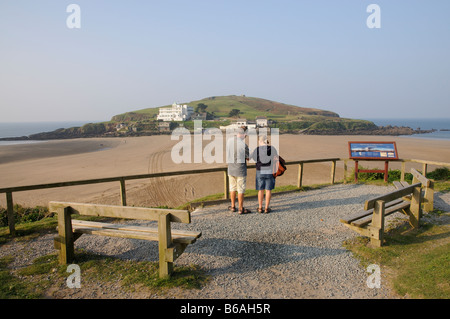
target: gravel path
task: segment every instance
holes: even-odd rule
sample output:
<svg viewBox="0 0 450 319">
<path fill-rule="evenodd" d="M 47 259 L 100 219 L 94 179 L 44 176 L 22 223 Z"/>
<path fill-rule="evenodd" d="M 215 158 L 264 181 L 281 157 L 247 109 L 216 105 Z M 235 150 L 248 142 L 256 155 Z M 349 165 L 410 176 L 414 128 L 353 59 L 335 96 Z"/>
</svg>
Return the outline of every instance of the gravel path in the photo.
<svg viewBox="0 0 450 319">
<path fill-rule="evenodd" d="M 172 224 L 176 228 L 202 231 L 202 237 L 195 243 L 189 246 L 175 263 L 179 265 L 199 264 L 211 275 L 211 281 L 201 290 L 175 290 L 168 297 L 187 298 L 389 298 L 394 298 L 382 276 L 381 288 L 368 288 L 366 284 L 368 273 L 350 253 L 342 247 L 342 241 L 358 235 L 338 222 L 341 217 L 361 209 L 365 200 L 393 190 L 391 186 L 386 187 L 366 185 L 340 184 L 316 190 L 279 195 L 272 198 L 273 213 L 267 214 L 256 214 L 257 201 L 248 199 L 244 205 L 254 213 L 240 216 L 227 210 L 228 203 L 203 208 L 192 212 L 192 224 Z M 76 247 L 111 256 L 129 259 L 158 261 L 157 242 L 84 235 L 76 243 Z M 43 254 L 54 253 L 52 235 L 46 235 L 24 246 L 14 242 L 2 246 L 0 255 L 21 253 L 22 257 L 17 263 L 26 263 Z M 61 298 L 125 298 L 148 297 L 121 291 L 117 285 L 113 284 L 94 287 L 96 283 L 83 283 L 81 289 L 55 295 Z M 449 194 L 436 194 L 436 206 L 448 211 L 450 203 Z M 387 218 L 396 218 L 404 215 L 396 213 Z"/>
</svg>

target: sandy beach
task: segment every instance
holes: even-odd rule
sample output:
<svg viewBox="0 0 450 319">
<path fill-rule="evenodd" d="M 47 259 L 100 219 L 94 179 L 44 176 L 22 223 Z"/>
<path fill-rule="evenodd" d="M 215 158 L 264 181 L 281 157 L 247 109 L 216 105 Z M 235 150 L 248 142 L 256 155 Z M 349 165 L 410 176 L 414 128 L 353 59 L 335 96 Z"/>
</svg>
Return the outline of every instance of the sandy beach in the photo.
<svg viewBox="0 0 450 319">
<path fill-rule="evenodd" d="M 178 140 L 171 140 L 171 135 L 137 137 L 77 139 L 47 141 L 39 143 L 10 145 L 0 145 L 0 188 L 38 184 L 150 173 L 199 169 L 225 166 L 225 163 L 174 163 L 171 156 L 171 150 Z M 288 161 L 325 158 L 348 158 L 348 141 L 395 141 L 401 159 L 419 159 L 442 162 L 450 162 L 450 140 L 426 139 L 407 137 L 379 136 L 322 136 L 300 135 L 280 135 L 280 154 Z M 204 196 L 223 192 L 223 172 L 175 177 L 127 181 L 127 197 L 128 205 L 143 206 L 166 206 L 173 207 Z M 14 202 L 24 206 L 47 205 L 51 200 L 64 201 L 120 204 L 120 193 L 119 182 L 20 192 L 13 193 Z M 319 164 L 305 164 L 303 184 L 308 185 L 328 182 L 330 178 L 330 162 Z M 285 175 L 277 179 L 277 185 L 295 185 L 298 173 L 297 166 L 289 166 Z M 248 189 L 254 189 L 254 180 L 255 172 L 252 168 L 248 173 L 247 185 Z M 337 163 L 336 181 L 343 179 L 343 161 Z M 383 167 L 384 162 L 361 162 L 364 167 Z M 421 164 L 407 163 L 407 171 L 412 167 L 421 168 Z M 400 163 L 390 162 L 390 168 L 400 168 Z M 0 205 L 5 207 L 5 196 L 1 195 Z M 211 141 L 205 140 L 202 147 L 208 145 Z M 354 169 L 351 161 L 349 170 Z M 429 170 L 435 169 L 430 165 Z"/>
</svg>

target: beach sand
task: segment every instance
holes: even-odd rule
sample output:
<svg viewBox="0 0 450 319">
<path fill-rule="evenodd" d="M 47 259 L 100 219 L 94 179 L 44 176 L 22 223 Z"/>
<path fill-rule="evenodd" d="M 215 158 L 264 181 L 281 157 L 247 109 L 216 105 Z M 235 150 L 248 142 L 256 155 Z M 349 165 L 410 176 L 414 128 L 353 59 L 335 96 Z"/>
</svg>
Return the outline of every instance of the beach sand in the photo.
<svg viewBox="0 0 450 319">
<path fill-rule="evenodd" d="M 47 141 L 39 143 L 0 146 L 0 188 L 68 181 L 161 172 L 178 171 L 219 167 L 225 167 L 225 163 L 185 163 L 177 164 L 172 161 L 171 149 L 179 140 L 172 140 L 170 135 L 155 136 L 112 138 L 97 138 Z M 327 158 L 348 158 L 348 141 L 395 141 L 401 159 L 419 159 L 442 162 L 450 162 L 450 140 L 424 139 L 409 137 L 375 136 L 321 136 L 299 135 L 279 135 L 280 155 L 288 161 Z M 138 206 L 162 206 L 175 207 L 196 198 L 223 192 L 223 172 L 198 174 L 175 177 L 127 181 L 127 204 Z M 65 201 L 110 204 L 120 204 L 120 187 L 119 182 L 19 192 L 13 193 L 14 202 L 24 206 L 47 205 L 49 201 Z M 329 182 L 331 162 L 316 164 L 304 164 L 303 186 Z M 276 179 L 277 186 L 286 185 L 296 185 L 298 170 L 297 165 L 289 166 L 286 174 Z M 250 189 L 255 189 L 255 169 L 249 169 L 246 186 Z M 343 180 L 343 161 L 337 162 L 336 181 Z M 383 168 L 385 162 L 360 162 L 365 167 L 374 167 Z M 421 170 L 421 164 L 408 163 L 406 167 L 408 172 L 412 166 Z M 6 198 L 3 193 L 0 197 L 0 206 L 6 207 Z M 400 168 L 400 163 L 391 162 L 389 167 L 395 169 Z M 353 168 L 353 162 L 349 161 L 349 173 Z M 202 145 L 208 145 L 211 141 L 205 140 Z M 429 170 L 436 168 L 430 164 Z"/>
</svg>

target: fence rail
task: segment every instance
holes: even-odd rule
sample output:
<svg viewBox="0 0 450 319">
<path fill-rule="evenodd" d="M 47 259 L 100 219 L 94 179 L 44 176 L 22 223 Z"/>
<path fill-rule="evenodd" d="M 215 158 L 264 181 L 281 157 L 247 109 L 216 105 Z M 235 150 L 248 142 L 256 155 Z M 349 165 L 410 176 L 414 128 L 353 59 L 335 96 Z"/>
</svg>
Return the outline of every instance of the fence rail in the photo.
<svg viewBox="0 0 450 319">
<path fill-rule="evenodd" d="M 26 191 L 84 185 L 115 182 L 120 182 L 120 192 L 121 202 L 123 206 L 127 206 L 126 195 L 126 181 L 131 180 L 165 177 L 218 172 L 223 172 L 224 178 L 224 199 L 229 199 L 229 188 L 227 172 L 227 166 L 223 167 L 204 169 L 155 173 L 111 177 L 61 182 L 10 187 L 4 188 L 0 188 L 0 193 L 6 193 L 6 198 L 8 223 L 10 234 L 15 237 L 15 224 L 13 210 L 13 193 L 17 192 Z M 338 161 L 344 162 L 344 180 L 346 180 L 348 168 L 348 161 L 353 161 L 352 159 L 344 158 L 324 158 L 320 159 L 316 159 L 292 161 L 287 161 L 285 165 L 289 166 L 298 165 L 297 187 L 301 188 L 303 184 L 304 164 L 331 162 L 330 180 L 330 184 L 335 184 L 336 166 Z M 413 159 L 400 159 L 395 162 L 401 162 L 401 180 L 404 180 L 405 168 L 407 162 L 418 163 L 422 163 L 422 174 L 426 174 L 428 165 L 445 166 L 450 168 L 450 163 Z M 247 166 L 249 169 L 256 168 L 255 163 Z"/>
</svg>

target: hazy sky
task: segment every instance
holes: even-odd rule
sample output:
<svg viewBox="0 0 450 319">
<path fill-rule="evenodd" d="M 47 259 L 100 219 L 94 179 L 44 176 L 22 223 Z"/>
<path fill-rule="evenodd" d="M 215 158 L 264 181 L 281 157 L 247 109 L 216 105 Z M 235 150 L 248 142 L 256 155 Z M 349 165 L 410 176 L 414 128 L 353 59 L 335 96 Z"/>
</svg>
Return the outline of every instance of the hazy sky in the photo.
<svg viewBox="0 0 450 319">
<path fill-rule="evenodd" d="M 209 0 L 112 1 L 94 0 L 45 1 L 29 0 L 0 0 L 0 122 L 15 121 L 104 121 L 116 114 L 139 109 L 195 100 L 211 96 L 243 94 L 306 107 L 316 107 L 336 112 L 343 117 L 358 118 L 390 117 L 399 118 L 417 118 L 450 117 L 450 1 L 374 0 L 321 1 Z M 65 10 L 71 3 L 80 5 L 81 28 L 68 29 L 66 21 L 71 14 Z M 366 21 L 371 14 L 366 9 L 371 4 L 379 4 L 381 28 L 368 28 Z"/>
</svg>

